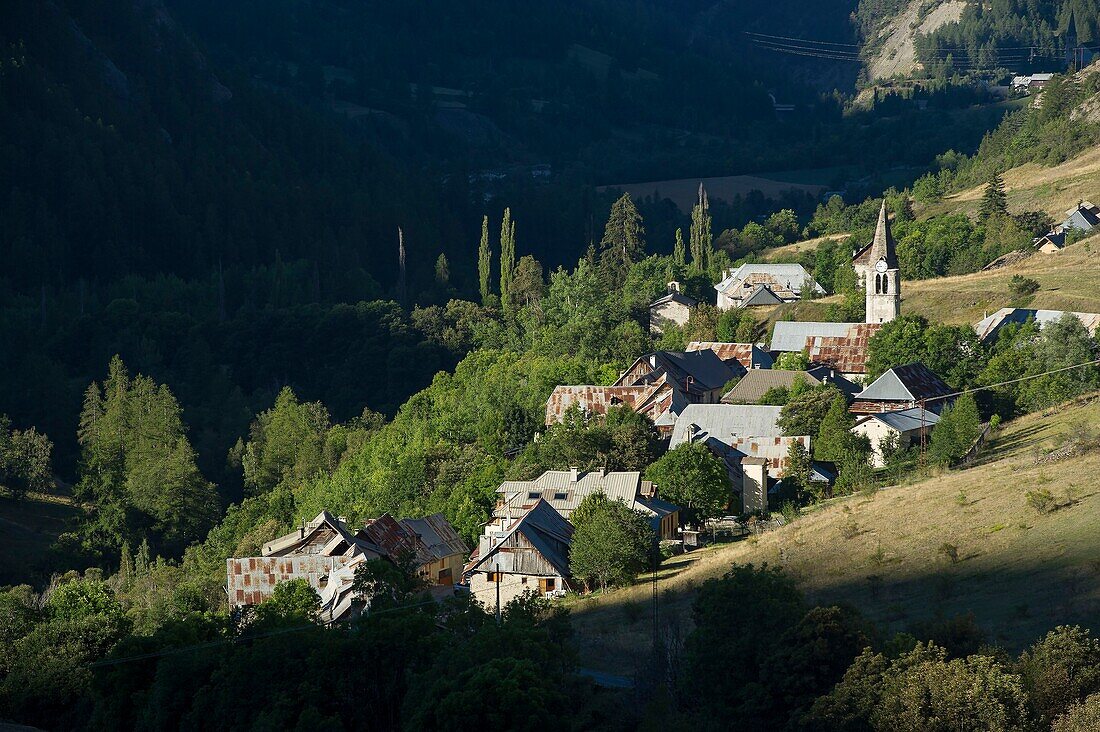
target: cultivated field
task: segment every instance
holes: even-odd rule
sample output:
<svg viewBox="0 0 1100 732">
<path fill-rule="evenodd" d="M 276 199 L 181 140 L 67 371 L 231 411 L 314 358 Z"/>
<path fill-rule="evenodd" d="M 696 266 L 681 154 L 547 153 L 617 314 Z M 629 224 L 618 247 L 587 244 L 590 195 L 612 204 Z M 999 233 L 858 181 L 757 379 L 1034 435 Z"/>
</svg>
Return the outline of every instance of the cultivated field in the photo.
<svg viewBox="0 0 1100 732">
<path fill-rule="evenodd" d="M 719 576 L 735 563 L 767 564 L 788 570 L 813 604 L 848 603 L 859 609 L 884 632 L 903 630 L 917 622 L 972 613 L 993 640 L 1015 649 L 1028 643 L 1056 624 L 1097 622 L 1100 604 L 1100 448 L 1078 455 L 1059 454 L 1075 437 L 1100 434 L 1100 398 L 1100 393 L 1042 414 L 1029 415 L 1002 427 L 977 465 L 875 493 L 840 499 L 762 537 L 700 551 L 666 562 L 659 581 L 661 623 L 685 634 L 690 630 L 690 606 L 696 588 L 707 579 Z M 639 666 L 651 644 L 651 586 L 644 580 L 633 587 L 575 603 L 572 611 L 584 666 L 629 675 Z M 1027 492 L 1047 489 L 1060 506 L 1044 514 L 1028 504 Z"/>
</svg>

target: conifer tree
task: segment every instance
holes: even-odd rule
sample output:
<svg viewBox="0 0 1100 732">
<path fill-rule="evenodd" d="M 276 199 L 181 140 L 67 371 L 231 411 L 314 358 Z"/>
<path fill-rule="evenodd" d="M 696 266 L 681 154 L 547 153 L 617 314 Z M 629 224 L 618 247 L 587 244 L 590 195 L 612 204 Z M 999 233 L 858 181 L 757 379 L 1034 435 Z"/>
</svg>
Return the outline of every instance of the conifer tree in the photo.
<svg viewBox="0 0 1100 732">
<path fill-rule="evenodd" d="M 700 272 L 706 271 L 709 267 L 712 248 L 712 223 L 709 211 L 709 200 L 702 183 L 700 183 L 697 202 L 693 208 L 690 232 L 690 247 L 693 267 Z"/>
<path fill-rule="evenodd" d="M 623 273 L 633 263 L 645 256 L 645 232 L 642 217 L 628 193 L 625 193 L 612 205 L 600 245 L 601 259 L 609 268 Z"/>
<path fill-rule="evenodd" d="M 515 224 L 512 220 L 509 208 L 506 208 L 503 216 L 500 235 L 501 261 L 500 276 L 500 291 L 502 302 L 507 302 L 515 269 Z"/>
<path fill-rule="evenodd" d="M 480 242 L 478 253 L 478 268 L 480 293 L 482 304 L 487 306 L 491 293 L 491 262 L 492 254 L 489 243 L 489 219 L 487 215 L 483 217 Z"/>
<path fill-rule="evenodd" d="M 837 394 L 834 399 L 820 426 L 813 448 L 815 459 L 840 463 L 852 446 L 852 434 L 850 430 L 854 423 L 854 418 L 848 410 L 847 403 L 843 395 Z"/>
<path fill-rule="evenodd" d="M 686 252 L 681 228 L 677 228 L 675 234 L 675 240 L 673 252 L 673 257 L 674 261 L 677 265 L 684 266 L 686 263 Z"/>
<path fill-rule="evenodd" d="M 986 186 L 979 208 L 979 219 L 984 221 L 995 215 L 1008 215 L 1006 190 L 1004 181 L 1000 171 L 996 170 L 991 177 Z"/>
</svg>

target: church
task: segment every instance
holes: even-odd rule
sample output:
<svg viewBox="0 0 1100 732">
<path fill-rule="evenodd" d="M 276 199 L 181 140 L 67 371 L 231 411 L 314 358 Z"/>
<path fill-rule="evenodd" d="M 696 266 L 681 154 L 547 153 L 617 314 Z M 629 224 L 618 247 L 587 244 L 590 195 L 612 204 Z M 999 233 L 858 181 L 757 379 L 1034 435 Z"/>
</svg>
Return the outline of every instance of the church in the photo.
<svg viewBox="0 0 1100 732">
<path fill-rule="evenodd" d="M 893 320 L 900 314 L 900 272 L 896 252 L 896 247 L 892 234 L 884 200 L 881 207 L 872 243 L 855 253 L 852 264 L 866 293 L 866 311 L 865 322 L 879 324 Z"/>
<path fill-rule="evenodd" d="M 874 237 L 871 243 L 854 253 L 852 265 L 865 291 L 866 314 L 864 323 L 808 322 L 780 321 L 775 324 L 770 349 L 773 354 L 788 352 L 805 352 L 813 365 L 830 367 L 847 378 L 859 381 L 866 373 L 867 345 L 869 340 L 881 327 L 899 316 L 901 303 L 901 281 L 900 270 L 885 201 L 880 210 Z"/>
</svg>

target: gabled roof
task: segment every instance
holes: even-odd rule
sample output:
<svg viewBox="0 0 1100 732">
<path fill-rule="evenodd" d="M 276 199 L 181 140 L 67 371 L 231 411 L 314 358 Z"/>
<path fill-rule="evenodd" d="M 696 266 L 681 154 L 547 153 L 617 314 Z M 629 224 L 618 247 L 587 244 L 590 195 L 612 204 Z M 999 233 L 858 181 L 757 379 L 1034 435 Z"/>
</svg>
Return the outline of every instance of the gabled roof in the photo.
<svg viewBox="0 0 1100 732">
<path fill-rule="evenodd" d="M 666 303 L 675 302 L 682 304 L 688 307 L 694 307 L 699 303 L 695 299 L 676 291 L 667 294 L 657 299 L 650 304 L 650 308 L 661 305 Z"/>
<path fill-rule="evenodd" d="M 545 501 L 539 500 L 504 530 L 482 538 L 482 542 L 464 571 L 469 572 L 479 568 L 489 572 L 492 565 L 489 561 L 509 538 L 517 533 L 522 535 L 562 577 L 570 577 L 568 550 L 571 544 L 574 529 L 572 525 Z M 510 567 L 502 567 L 502 571 L 510 571 Z M 509 553 L 504 551 L 505 558 L 510 558 Z"/>
<path fill-rule="evenodd" d="M 686 388 L 688 376 L 704 390 L 718 389 L 737 376 L 740 369 L 735 370 L 728 364 L 722 361 L 712 350 L 692 351 L 694 352 L 658 351 L 644 356 L 635 361 L 627 373 L 631 373 L 638 364 L 644 362 L 649 364 L 652 370 L 642 383 L 648 383 L 658 378 L 661 372 L 666 373 L 678 387 Z"/>
<path fill-rule="evenodd" d="M 782 435 L 782 430 L 777 424 L 782 407 L 774 406 L 718 404 L 692 404 L 684 410 L 677 421 L 670 443 L 670 449 L 690 441 L 701 441 L 715 439 L 727 445 L 737 437 L 770 437 Z"/>
<path fill-rule="evenodd" d="M 728 271 L 722 281 L 715 285 L 715 290 L 721 293 L 725 293 L 732 288 L 740 288 L 744 280 L 754 277 L 760 277 L 760 282 L 766 282 L 770 280 L 794 294 L 799 295 L 808 282 L 812 284 L 814 292 L 825 295 L 825 290 L 817 283 L 811 277 L 801 264 L 780 264 L 752 263 L 742 265 L 734 270 Z"/>
<path fill-rule="evenodd" d="M 325 556 L 333 556 L 363 553 L 378 556 L 384 555 L 386 551 L 367 537 L 360 537 L 350 531 L 343 520 L 326 511 L 321 511 L 314 519 L 302 525 L 298 529 L 264 544 L 262 548 L 262 556 L 285 556 L 297 553 L 304 547 L 308 547 L 324 535 L 330 536 L 322 545 L 316 545 L 314 553 Z"/>
<path fill-rule="evenodd" d="M 798 381 L 802 381 L 812 386 L 821 383 L 818 379 L 803 371 L 796 371 L 772 369 L 758 369 L 747 372 L 733 388 L 722 397 L 722 402 L 726 404 L 757 404 L 766 392 L 774 388 L 784 388 L 789 389 Z"/>
<path fill-rule="evenodd" d="M 1030 309 L 1018 308 L 1002 308 L 977 323 L 974 327 L 980 341 L 986 342 L 995 337 L 1002 327 L 1011 323 L 1022 324 L 1032 319 L 1041 327 L 1048 323 L 1058 321 L 1067 311 Z M 1090 333 L 1094 335 L 1100 330 L 1100 314 L 1092 313 L 1070 312 L 1078 318 Z"/>
<path fill-rule="evenodd" d="M 465 556 L 469 550 L 467 546 L 452 526 L 442 514 L 438 513 L 418 519 L 407 518 L 399 521 L 406 529 L 416 534 L 432 555 L 437 559 L 444 559 L 451 556 L 460 555 Z"/>
<path fill-rule="evenodd" d="M 725 363 L 736 362 L 745 370 L 751 370 L 756 368 L 771 369 L 774 363 L 769 353 L 754 343 L 701 342 L 697 341 L 691 341 L 686 348 L 688 352 L 704 350 L 711 350 Z"/>
<path fill-rule="evenodd" d="M 1032 242 L 1037 248 L 1041 247 L 1048 242 L 1059 249 L 1064 248 L 1066 237 L 1066 232 L 1059 227 L 1059 230 L 1049 232 L 1043 236 L 1037 237 Z"/>
<path fill-rule="evenodd" d="M 871 414 L 858 419 L 855 426 L 861 425 L 869 421 L 878 421 L 899 432 L 903 433 L 923 429 L 928 429 L 938 423 L 940 417 L 937 413 L 928 409 L 921 410 L 920 406 L 908 409 Z"/>
<path fill-rule="evenodd" d="M 1067 211 L 1067 218 L 1061 225 L 1063 229 L 1074 229 L 1085 232 L 1091 231 L 1095 227 L 1100 224 L 1100 218 L 1094 208 L 1088 208 L 1083 204 Z"/>
<path fill-rule="evenodd" d="M 862 386 L 854 382 L 843 377 L 836 369 L 825 366 L 814 366 L 807 370 L 808 374 L 823 383 L 828 383 L 834 386 L 839 390 L 847 397 L 851 399 L 862 390 Z"/>
<path fill-rule="evenodd" d="M 934 373 L 921 363 L 915 362 L 890 369 L 873 382 L 856 397 L 860 401 L 882 402 L 886 401 L 913 402 L 945 396 L 955 391 Z"/>
<path fill-rule="evenodd" d="M 741 299 L 741 307 L 761 306 L 779 304 L 788 299 L 780 296 L 770 287 L 766 284 L 758 284 L 753 287 L 748 294 Z"/>
<path fill-rule="evenodd" d="M 852 326 L 857 324 L 852 323 L 777 321 L 774 326 L 770 348 L 771 352 L 801 352 L 807 348 L 807 339 L 814 337 L 841 337 L 846 336 Z"/>
<path fill-rule="evenodd" d="M 415 557 L 419 564 L 425 564 L 433 560 L 427 546 L 419 538 L 416 533 L 408 529 L 386 512 L 381 516 L 368 521 L 364 527 L 357 532 L 357 536 L 366 538 L 384 549 L 386 555 L 394 559 L 398 559 L 405 555 Z"/>
</svg>

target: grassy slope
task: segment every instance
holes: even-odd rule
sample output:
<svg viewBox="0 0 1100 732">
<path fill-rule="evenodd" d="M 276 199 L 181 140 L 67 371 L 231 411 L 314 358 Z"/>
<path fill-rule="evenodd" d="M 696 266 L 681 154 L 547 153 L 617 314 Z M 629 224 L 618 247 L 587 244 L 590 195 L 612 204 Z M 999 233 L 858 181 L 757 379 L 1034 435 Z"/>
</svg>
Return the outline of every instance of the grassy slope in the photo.
<svg viewBox="0 0 1100 732">
<path fill-rule="evenodd" d="M 920 314 L 932 320 L 956 324 L 977 322 L 987 313 L 1010 305 L 1013 299 L 1008 290 L 1009 279 L 1017 274 L 1036 279 L 1040 284 L 1040 289 L 1031 301 L 1028 307 L 1086 312 L 1100 312 L 1100 240 L 1095 236 L 1072 245 L 1053 255 L 1036 254 L 1012 266 L 966 275 L 902 283 L 903 312 Z"/>
<path fill-rule="evenodd" d="M 1077 157 L 1055 166 L 1044 167 L 1032 162 L 1009 170 L 1004 173 L 1010 211 L 1037 210 L 1045 211 L 1060 221 L 1064 216 L 1064 212 L 1081 200 L 1091 200 L 1095 203 L 1100 196 L 1100 149 L 1092 149 Z M 922 215 L 962 211 L 972 215 L 976 214 L 985 186 L 981 185 L 946 197 L 942 202 L 921 211 Z"/>
<path fill-rule="evenodd" d="M 0 491 L 0 550 L 0 586 L 7 584 L 25 582 L 49 571 L 50 548 L 75 517 L 78 511 L 71 503 L 67 497 L 35 493 L 30 494 L 23 501 L 17 501 Z"/>
<path fill-rule="evenodd" d="M 1100 451 L 1058 461 L 1037 463 L 1035 459 L 1059 447 L 1085 424 L 1100 424 L 1100 394 L 1072 405 L 1019 419 L 1003 427 L 977 465 L 871 495 L 843 498 L 759 539 L 727 544 L 670 560 L 662 570 L 660 582 L 662 624 L 672 623 L 685 634 L 690 626 L 690 606 L 695 588 L 704 580 L 723 574 L 734 562 L 779 565 L 791 573 L 812 603 L 848 603 L 858 608 L 887 632 L 901 630 L 920 620 L 971 613 L 994 640 L 1016 649 L 1057 624 L 1096 621 L 1100 600 Z M 632 673 L 649 647 L 651 587 L 646 583 L 574 604 L 574 621 L 584 665 L 613 672 Z M 1043 515 L 1027 505 L 1025 492 L 1043 487 L 1071 505 Z M 954 565 L 939 550 L 944 543 L 957 545 L 960 561 Z M 844 526 L 857 526 L 858 534 L 846 540 Z"/>
</svg>

